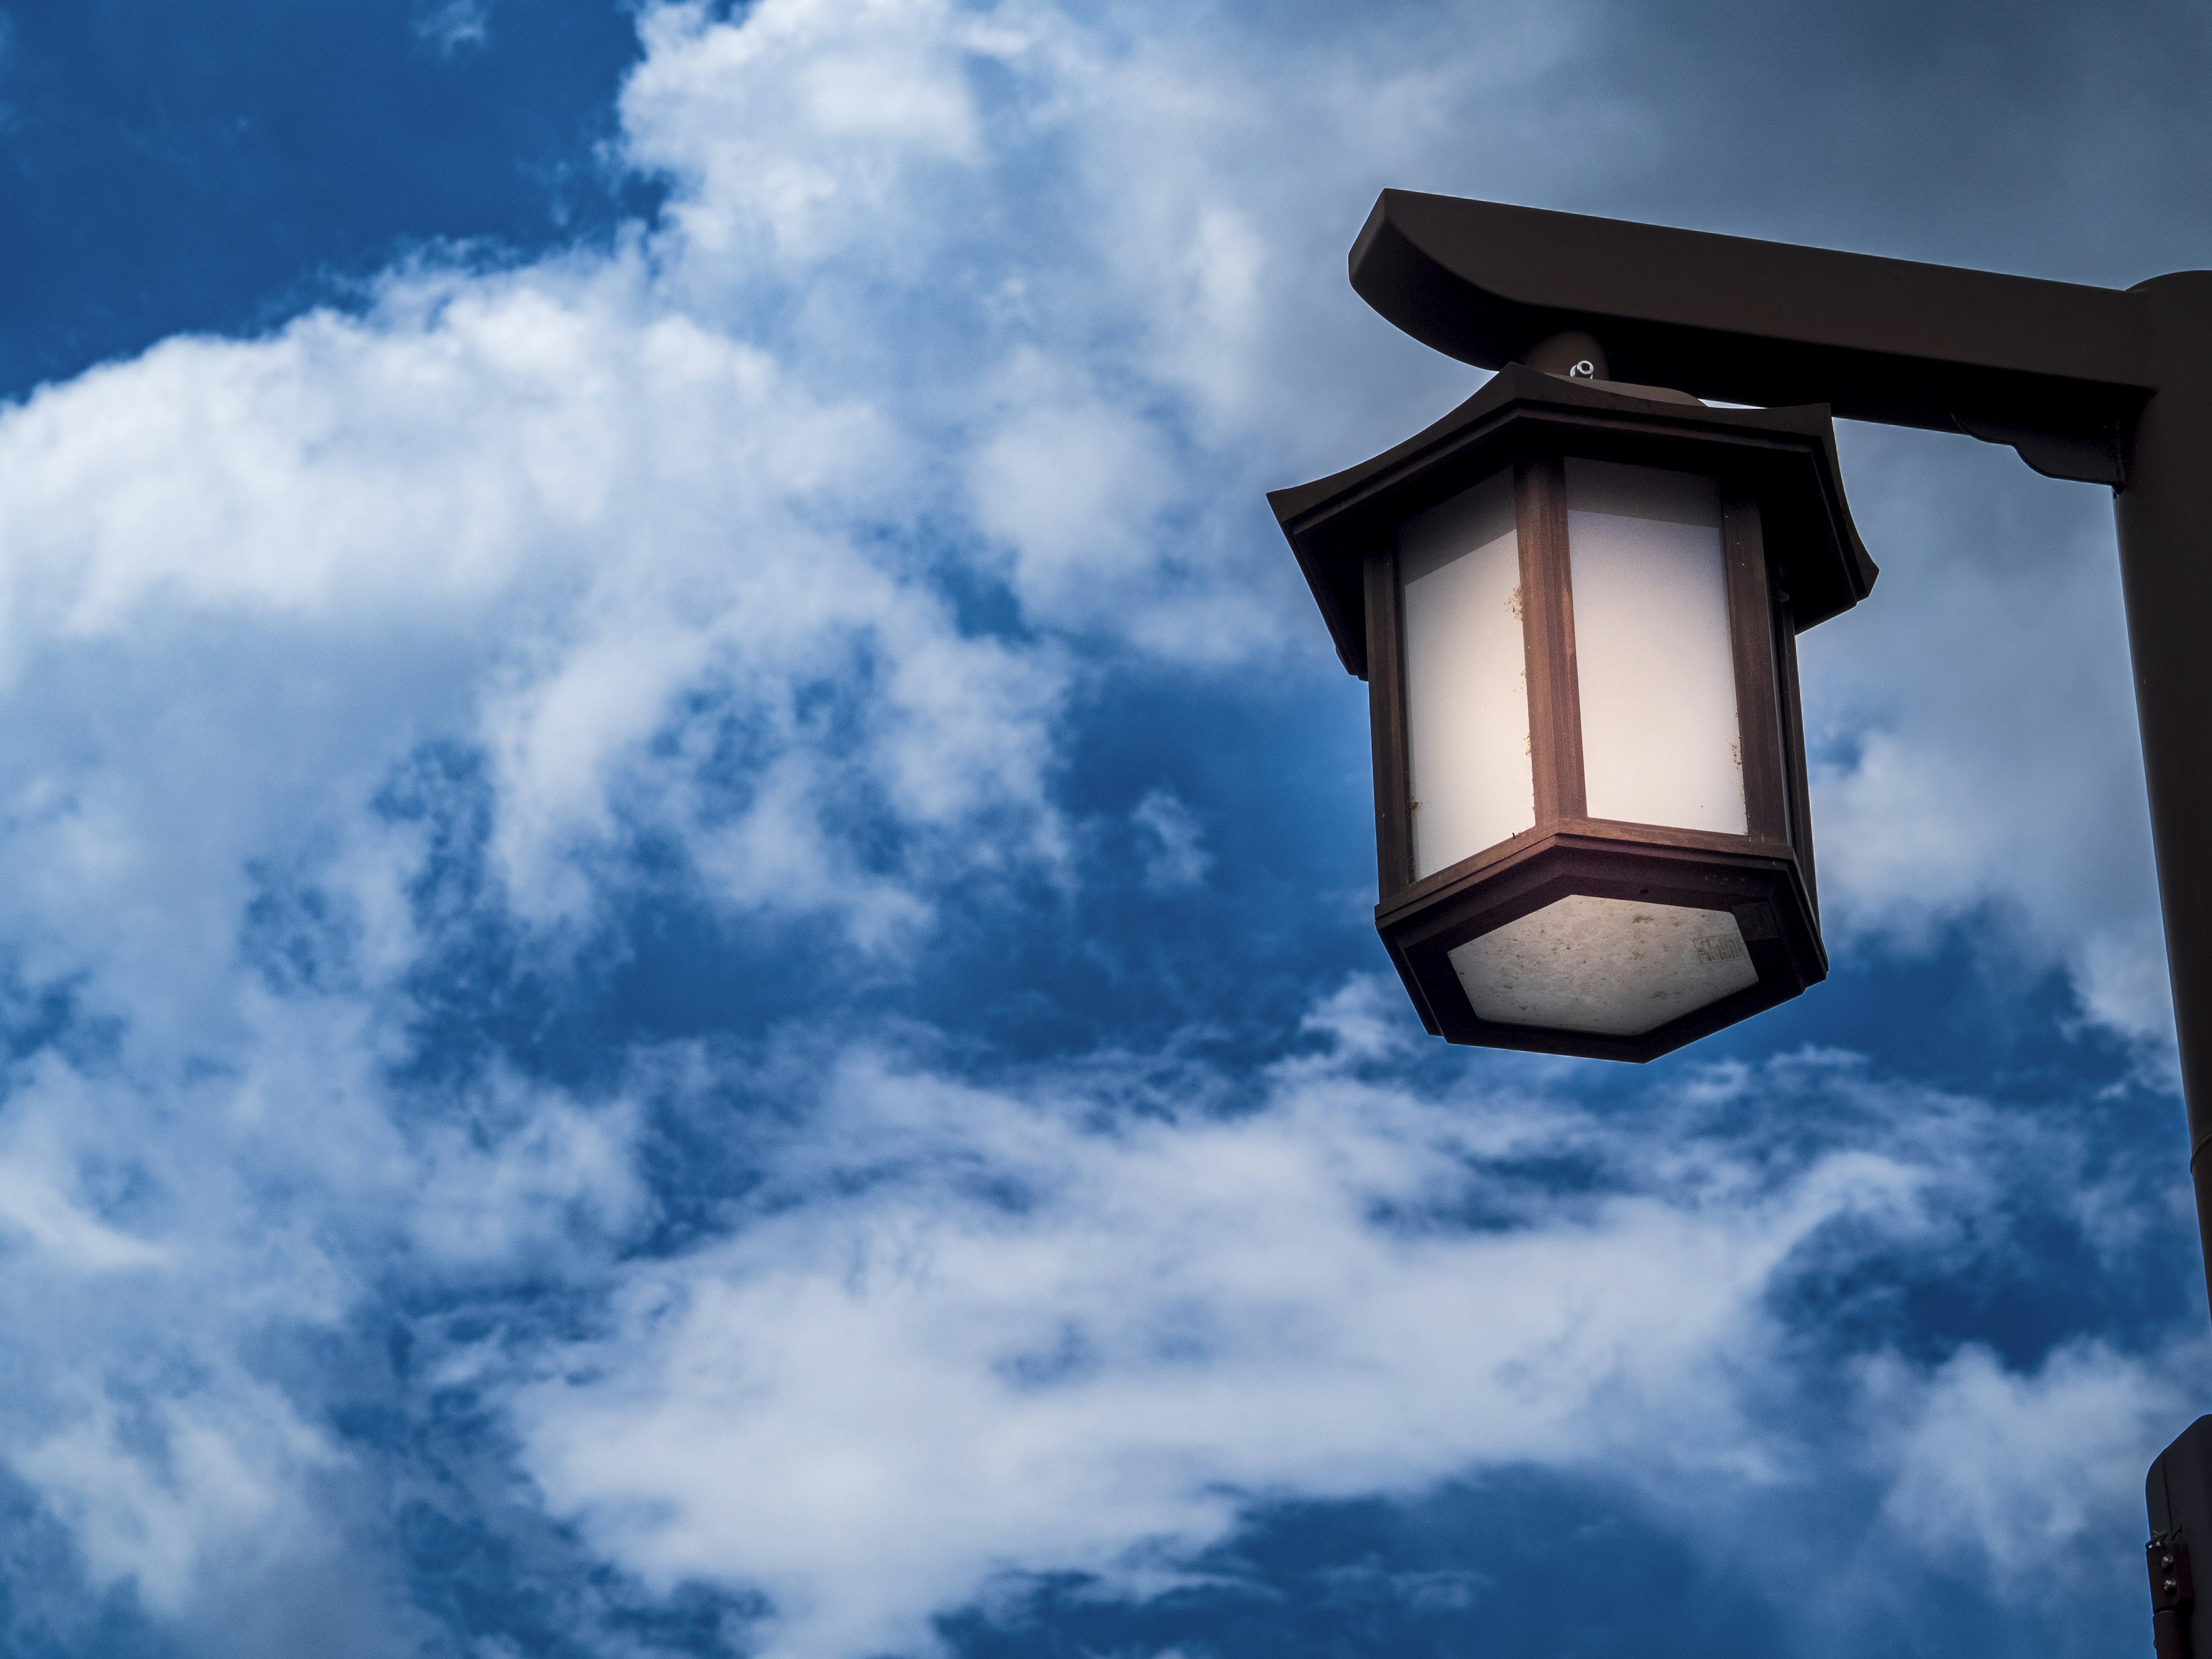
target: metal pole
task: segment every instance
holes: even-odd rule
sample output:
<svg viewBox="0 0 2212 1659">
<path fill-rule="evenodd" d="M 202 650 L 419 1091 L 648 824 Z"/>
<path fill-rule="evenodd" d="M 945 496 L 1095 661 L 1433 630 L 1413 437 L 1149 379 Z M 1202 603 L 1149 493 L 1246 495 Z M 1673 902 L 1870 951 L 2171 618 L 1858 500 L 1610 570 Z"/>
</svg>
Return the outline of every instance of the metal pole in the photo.
<svg viewBox="0 0 2212 1659">
<path fill-rule="evenodd" d="M 2186 271 L 2154 278 L 2130 291 L 2146 307 L 2160 387 L 2136 416 L 2126 482 L 2114 495 L 2121 567 L 2189 1127 L 2191 1172 L 2209 1294 L 2212 1294 L 2212 272 Z"/>
<path fill-rule="evenodd" d="M 2183 1079 L 2200 1246 L 2212 1294 L 2212 873 L 2205 854 L 2212 849 L 2212 273 L 2192 270 L 2152 278 L 2130 292 L 2142 308 L 2159 386 L 2133 422 L 2127 477 L 2114 495 L 2121 568 Z M 2146 1499 L 2152 1538 L 2147 1551 L 2156 1659 L 2185 1659 L 2212 1650 L 2212 1611 L 2196 1599 L 2191 1554 L 2212 1547 L 2212 1417 L 2202 1417 L 2160 1454 L 2146 1477 Z"/>
</svg>

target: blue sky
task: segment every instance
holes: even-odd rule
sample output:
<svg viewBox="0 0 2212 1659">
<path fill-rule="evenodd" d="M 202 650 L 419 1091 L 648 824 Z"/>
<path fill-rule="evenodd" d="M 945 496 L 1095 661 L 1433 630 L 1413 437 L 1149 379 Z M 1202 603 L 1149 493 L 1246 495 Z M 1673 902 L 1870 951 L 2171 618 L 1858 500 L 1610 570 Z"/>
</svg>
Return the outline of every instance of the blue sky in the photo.
<svg viewBox="0 0 2212 1659">
<path fill-rule="evenodd" d="M 352 0 L 0 5 L 0 1648 L 24 1656 L 1204 1659 L 1644 1651 L 1696 1656 L 2146 1652 L 2141 1474 L 2212 1395 L 2108 501 L 1964 438 L 1845 427 L 1845 476 L 1881 585 L 1802 647 L 1831 980 L 1803 999 L 1646 1068 L 1448 1049 L 1423 1037 L 1376 943 L 1364 690 L 1339 670 L 1262 495 L 1363 458 L 1433 419 L 1481 378 L 1395 335 L 1348 291 L 1342 258 L 1377 190 L 1393 185 L 2118 285 L 2212 260 L 2201 8 L 1650 3 L 1260 6 L 926 0 Z"/>
</svg>

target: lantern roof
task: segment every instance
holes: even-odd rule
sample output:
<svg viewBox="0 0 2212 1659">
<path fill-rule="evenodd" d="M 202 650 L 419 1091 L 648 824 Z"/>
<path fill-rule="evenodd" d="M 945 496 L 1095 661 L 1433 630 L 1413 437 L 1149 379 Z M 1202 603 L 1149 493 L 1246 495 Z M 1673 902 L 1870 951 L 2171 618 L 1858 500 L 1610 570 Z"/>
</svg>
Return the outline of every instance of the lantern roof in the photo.
<svg viewBox="0 0 2212 1659">
<path fill-rule="evenodd" d="M 1310 483 L 1271 492 L 1268 500 L 1301 565 L 1348 672 L 1367 678 L 1364 561 L 1368 551 L 1388 544 L 1398 524 L 1487 476 L 1526 446 L 1726 474 L 1759 499 L 1768 549 L 1800 631 L 1840 613 L 1869 595 L 1878 572 L 1853 526 L 1842 484 L 1830 409 L 1826 404 L 1770 409 L 1717 408 L 1663 389 L 1570 380 L 1510 363 L 1472 397 L 1420 433 L 1365 462 Z"/>
</svg>

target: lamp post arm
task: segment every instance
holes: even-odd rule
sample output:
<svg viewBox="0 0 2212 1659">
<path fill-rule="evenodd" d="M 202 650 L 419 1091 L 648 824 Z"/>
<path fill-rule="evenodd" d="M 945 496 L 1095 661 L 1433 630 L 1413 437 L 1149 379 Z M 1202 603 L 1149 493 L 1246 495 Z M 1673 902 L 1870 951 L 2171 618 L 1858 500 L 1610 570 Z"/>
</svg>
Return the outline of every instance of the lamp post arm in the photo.
<svg viewBox="0 0 2212 1659">
<path fill-rule="evenodd" d="M 1838 416 L 1969 434 L 2016 447 L 2033 467 L 2055 476 L 2118 485 L 2134 416 L 2157 386 L 2149 306 L 2134 293 L 1394 190 L 1380 196 L 1350 255 L 1352 285 L 1381 315 L 1426 344 L 1478 367 L 1499 368 L 1550 335 L 1582 329 L 1601 341 L 1615 380 L 1670 386 L 1716 399 L 1768 406 L 1826 402 Z"/>
</svg>

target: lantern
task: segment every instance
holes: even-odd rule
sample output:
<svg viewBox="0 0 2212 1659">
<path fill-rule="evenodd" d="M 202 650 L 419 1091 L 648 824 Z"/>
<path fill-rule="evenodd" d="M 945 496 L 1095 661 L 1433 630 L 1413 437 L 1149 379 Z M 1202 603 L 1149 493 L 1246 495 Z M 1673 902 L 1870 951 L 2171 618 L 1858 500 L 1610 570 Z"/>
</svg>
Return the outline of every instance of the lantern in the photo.
<svg viewBox="0 0 2212 1659">
<path fill-rule="evenodd" d="M 1594 340 L 1563 336 L 1529 356 L 1561 374 L 1515 363 L 1429 429 L 1358 467 L 1269 497 L 1348 668 L 1370 684 L 1379 876 L 1378 931 L 1428 1030 L 1453 1042 L 1644 1060 L 1797 994 L 1826 975 L 1818 921 L 1794 636 L 1864 598 L 1877 574 L 1850 521 L 1827 408 L 1716 409 L 1679 392 L 1608 382 Z"/>
</svg>

